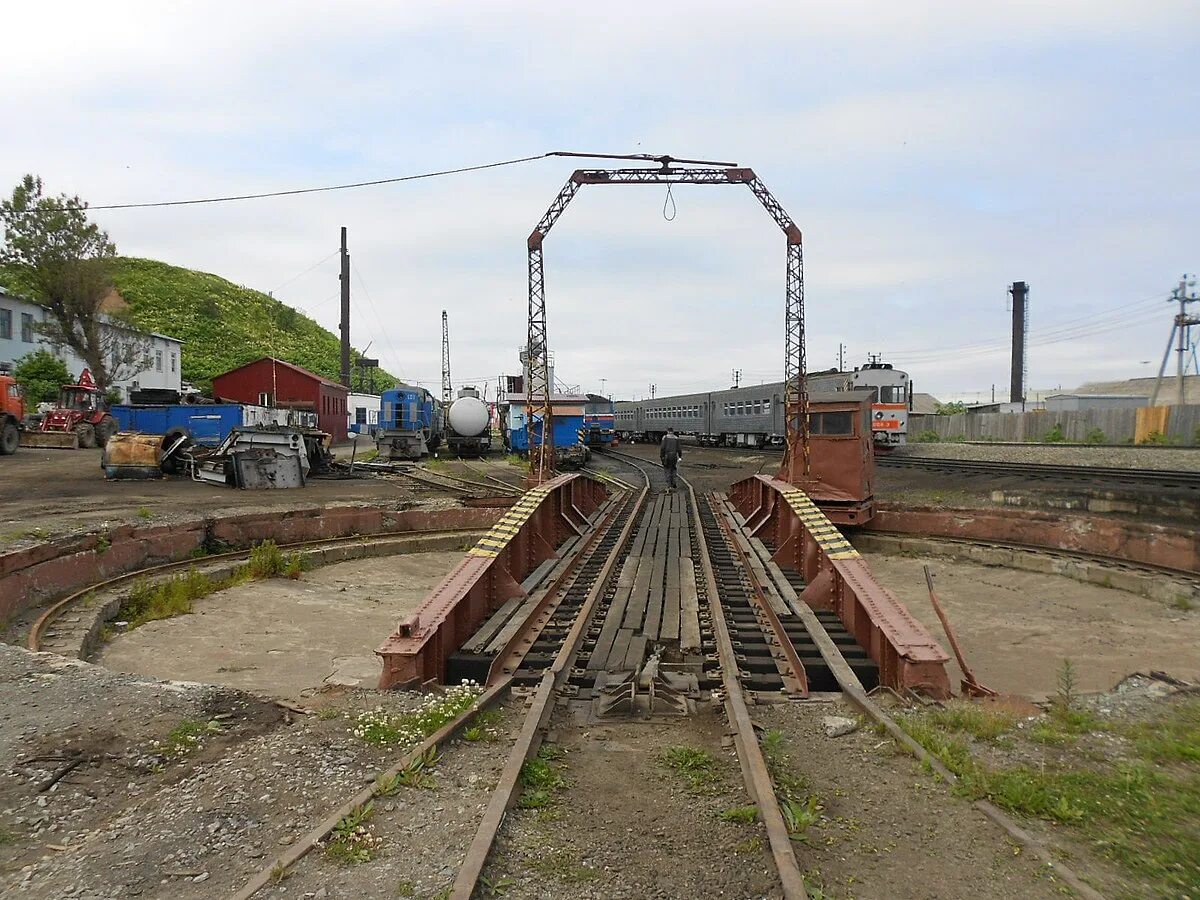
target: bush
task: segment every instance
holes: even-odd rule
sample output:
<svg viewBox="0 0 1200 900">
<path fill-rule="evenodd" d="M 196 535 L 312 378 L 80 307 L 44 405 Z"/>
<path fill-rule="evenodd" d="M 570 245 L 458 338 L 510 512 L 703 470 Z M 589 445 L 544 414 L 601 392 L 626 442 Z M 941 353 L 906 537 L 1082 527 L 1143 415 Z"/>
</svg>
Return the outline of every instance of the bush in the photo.
<svg viewBox="0 0 1200 900">
<path fill-rule="evenodd" d="M 1099 445 L 1107 443 L 1107 438 L 1103 431 L 1097 427 L 1091 427 L 1086 433 L 1084 440 L 1085 444 Z"/>
<path fill-rule="evenodd" d="M 927 429 L 913 436 L 912 441 L 915 443 L 936 443 L 940 441 L 940 436 L 935 430 Z"/>
<path fill-rule="evenodd" d="M 1061 424 L 1057 423 L 1047 431 L 1042 440 L 1045 443 L 1065 443 L 1065 437 Z"/>
<path fill-rule="evenodd" d="M 1145 445 L 1167 445 L 1171 442 L 1166 435 L 1158 431 L 1152 431 L 1143 439 L 1138 443 Z"/>
<path fill-rule="evenodd" d="M 61 386 L 69 383 L 73 380 L 64 362 L 46 349 L 38 349 L 20 358 L 16 363 L 13 374 L 16 380 L 24 388 L 27 410 L 31 410 L 39 403 L 57 401 Z"/>
</svg>

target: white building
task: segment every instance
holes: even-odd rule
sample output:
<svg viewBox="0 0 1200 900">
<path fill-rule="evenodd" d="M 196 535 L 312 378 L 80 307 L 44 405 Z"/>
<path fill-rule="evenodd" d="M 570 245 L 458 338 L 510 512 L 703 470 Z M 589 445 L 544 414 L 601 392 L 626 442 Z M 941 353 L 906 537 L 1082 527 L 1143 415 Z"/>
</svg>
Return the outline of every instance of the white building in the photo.
<svg viewBox="0 0 1200 900">
<path fill-rule="evenodd" d="M 70 348 L 53 346 L 38 330 L 36 324 L 49 321 L 51 314 L 48 308 L 13 294 L 0 285 L 0 362 L 15 365 L 24 356 L 38 349 L 47 349 L 62 360 L 73 378 L 78 378 L 86 364 Z M 112 385 L 126 401 L 130 390 L 156 388 L 180 391 L 182 384 L 181 341 L 165 335 L 140 332 L 106 322 L 101 327 L 129 336 L 129 341 L 144 345 L 146 366 L 143 370 L 115 381 Z"/>
<path fill-rule="evenodd" d="M 379 394 L 356 393 L 352 392 L 348 395 L 347 402 L 348 432 L 352 434 L 373 434 L 378 425 L 381 405 L 381 398 Z"/>
</svg>

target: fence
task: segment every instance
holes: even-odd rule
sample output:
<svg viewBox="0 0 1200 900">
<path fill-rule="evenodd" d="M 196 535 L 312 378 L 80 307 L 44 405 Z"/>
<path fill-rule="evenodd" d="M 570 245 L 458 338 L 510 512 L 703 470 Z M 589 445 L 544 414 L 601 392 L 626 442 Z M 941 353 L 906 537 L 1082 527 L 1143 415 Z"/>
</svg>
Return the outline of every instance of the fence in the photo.
<svg viewBox="0 0 1200 900">
<path fill-rule="evenodd" d="M 1144 442 L 1156 432 L 1165 436 L 1165 442 L 1173 444 L 1200 444 L 1200 405 L 1165 407 L 1145 407 L 1130 409 L 1097 409 L 1073 411 L 1034 411 L 1023 413 L 970 413 L 950 415 L 909 415 L 908 441 L 934 440 L 961 441 L 1043 442 L 1056 425 L 1060 427 L 1065 443 L 1093 442 L 1114 444 Z M 1157 420 L 1165 414 L 1165 428 Z"/>
</svg>

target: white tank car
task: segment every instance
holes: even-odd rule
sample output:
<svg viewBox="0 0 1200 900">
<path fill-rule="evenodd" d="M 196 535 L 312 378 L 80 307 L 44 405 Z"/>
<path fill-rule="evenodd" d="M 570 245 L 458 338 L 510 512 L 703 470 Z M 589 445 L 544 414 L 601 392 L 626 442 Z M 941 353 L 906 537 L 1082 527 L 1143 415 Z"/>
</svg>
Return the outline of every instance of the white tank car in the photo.
<svg viewBox="0 0 1200 900">
<path fill-rule="evenodd" d="M 490 422 L 490 414 L 486 403 L 477 397 L 469 396 L 460 396 L 452 404 L 449 413 L 449 424 L 455 434 L 462 437 L 476 437 L 488 429 Z"/>
</svg>

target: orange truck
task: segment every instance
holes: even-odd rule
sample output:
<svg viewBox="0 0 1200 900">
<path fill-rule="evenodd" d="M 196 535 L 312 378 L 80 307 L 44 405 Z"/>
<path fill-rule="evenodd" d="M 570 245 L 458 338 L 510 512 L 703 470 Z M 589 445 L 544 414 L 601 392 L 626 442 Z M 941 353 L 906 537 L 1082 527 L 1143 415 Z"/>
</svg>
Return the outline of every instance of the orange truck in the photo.
<svg viewBox="0 0 1200 900">
<path fill-rule="evenodd" d="M 22 390 L 9 371 L 0 371 L 0 455 L 10 455 L 16 451 L 20 442 L 20 430 L 24 417 L 24 400 Z"/>
</svg>

